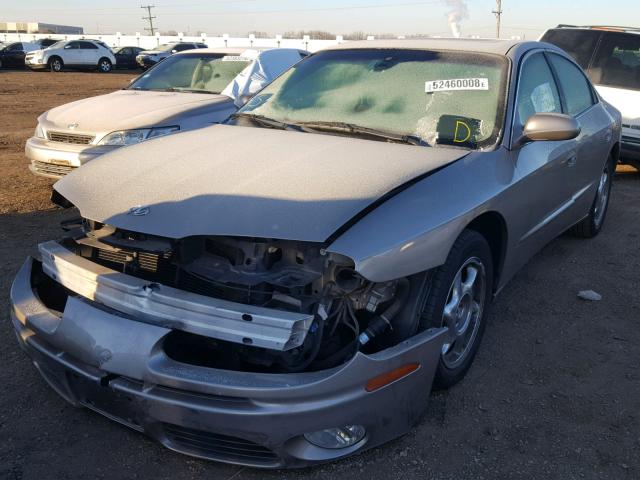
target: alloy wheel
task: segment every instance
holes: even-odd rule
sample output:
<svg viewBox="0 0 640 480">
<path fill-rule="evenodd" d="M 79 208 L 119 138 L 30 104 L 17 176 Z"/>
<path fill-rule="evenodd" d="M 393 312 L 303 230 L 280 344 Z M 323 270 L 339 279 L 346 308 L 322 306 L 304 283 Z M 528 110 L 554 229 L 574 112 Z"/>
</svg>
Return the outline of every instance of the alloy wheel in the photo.
<svg viewBox="0 0 640 480">
<path fill-rule="evenodd" d="M 447 368 L 454 369 L 463 363 L 471 351 L 475 339 L 478 333 L 482 319 L 485 305 L 487 284 L 485 267 L 480 259 L 474 257 L 467 260 L 458 271 L 453 280 L 444 309 L 442 325 L 448 328 L 448 338 L 442 348 L 442 361 Z"/>
<path fill-rule="evenodd" d="M 610 179 L 609 164 L 607 164 L 604 169 L 601 175 L 596 195 L 596 198 L 594 206 L 594 223 L 597 229 L 600 227 L 603 221 L 608 202 L 610 191 Z"/>
</svg>

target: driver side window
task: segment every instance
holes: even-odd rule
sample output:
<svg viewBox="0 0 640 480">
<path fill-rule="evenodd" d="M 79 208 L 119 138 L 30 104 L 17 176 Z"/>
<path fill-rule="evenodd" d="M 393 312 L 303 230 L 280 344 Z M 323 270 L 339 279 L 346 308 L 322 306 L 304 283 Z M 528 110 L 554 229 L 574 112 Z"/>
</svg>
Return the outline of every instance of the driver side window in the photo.
<svg viewBox="0 0 640 480">
<path fill-rule="evenodd" d="M 525 60 L 525 62 L 521 70 L 515 109 L 516 126 L 521 132 L 529 118 L 535 114 L 540 113 L 562 113 L 562 107 L 558 90 L 555 80 L 546 59 L 542 53 L 536 53 Z"/>
</svg>

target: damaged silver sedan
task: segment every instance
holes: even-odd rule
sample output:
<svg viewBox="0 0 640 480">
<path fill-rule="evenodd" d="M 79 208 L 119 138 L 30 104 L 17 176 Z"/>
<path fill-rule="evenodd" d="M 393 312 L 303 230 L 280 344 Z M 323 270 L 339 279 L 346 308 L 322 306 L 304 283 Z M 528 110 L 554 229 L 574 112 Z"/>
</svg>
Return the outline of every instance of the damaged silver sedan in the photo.
<svg viewBox="0 0 640 480">
<path fill-rule="evenodd" d="M 620 142 L 620 114 L 600 99 L 578 66 L 560 50 L 548 44 L 436 39 L 427 41 L 351 43 L 310 56 L 255 96 L 228 124 L 161 138 L 105 155 L 55 184 L 57 203 L 77 207 L 82 217 L 65 223 L 66 237 L 39 245 L 40 259 L 28 259 L 12 285 L 12 319 L 21 344 L 48 383 L 69 402 L 94 410 L 154 438 L 172 450 L 204 458 L 267 468 L 296 467 L 338 459 L 370 448 L 406 433 L 424 413 L 432 387 L 449 388 L 464 378 L 479 347 L 491 299 L 538 249 L 567 229 L 583 237 L 595 237 L 603 226 Z"/>
</svg>

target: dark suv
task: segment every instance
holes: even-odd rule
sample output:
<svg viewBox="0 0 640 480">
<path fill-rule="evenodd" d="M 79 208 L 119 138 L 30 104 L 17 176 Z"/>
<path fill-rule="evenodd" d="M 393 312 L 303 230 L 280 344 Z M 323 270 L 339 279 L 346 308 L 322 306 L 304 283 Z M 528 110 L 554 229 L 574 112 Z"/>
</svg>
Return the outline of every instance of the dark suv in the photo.
<svg viewBox="0 0 640 480">
<path fill-rule="evenodd" d="M 620 27 L 561 25 L 544 33 L 540 40 L 557 45 L 573 56 L 590 78 L 601 96 L 608 102 L 621 111 L 623 119 L 621 162 L 632 164 L 640 169 L 640 28 Z"/>
</svg>

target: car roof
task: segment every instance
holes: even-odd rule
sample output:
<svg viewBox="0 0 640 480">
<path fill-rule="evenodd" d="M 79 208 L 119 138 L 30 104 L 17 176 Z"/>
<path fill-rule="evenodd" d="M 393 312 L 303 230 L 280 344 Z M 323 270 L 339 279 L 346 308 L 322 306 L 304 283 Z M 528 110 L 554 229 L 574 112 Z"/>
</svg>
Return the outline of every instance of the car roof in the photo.
<svg viewBox="0 0 640 480">
<path fill-rule="evenodd" d="M 294 50 L 305 54 L 309 54 L 304 50 L 293 48 L 281 48 L 265 46 L 263 47 L 257 46 L 259 47 L 228 47 L 212 48 L 214 47 L 188 50 L 174 54 L 179 55 L 192 54 L 196 52 L 199 54 L 213 54 L 220 53 L 230 55 L 239 55 L 248 51 L 256 51 L 260 53 L 271 50 Z"/>
<path fill-rule="evenodd" d="M 615 26 L 601 25 L 591 25 L 579 26 L 573 25 L 561 24 L 549 30 L 563 29 L 582 30 L 592 30 L 613 32 L 624 33 L 636 34 L 640 34 L 640 28 L 636 27 Z"/>
<path fill-rule="evenodd" d="M 238 48 L 230 47 L 223 47 L 219 48 L 202 48 L 187 50 L 180 52 L 178 52 L 174 55 L 192 54 L 196 52 L 199 54 L 219 54 L 238 55 L 247 50 L 247 47 L 236 47 Z"/>
<path fill-rule="evenodd" d="M 325 50 L 369 49 L 409 49 L 432 50 L 450 50 L 454 51 L 488 53 L 505 55 L 515 46 L 524 42 L 517 40 L 486 39 L 451 38 L 429 38 L 423 39 L 373 40 L 346 42 L 335 46 L 329 47 Z"/>
</svg>

